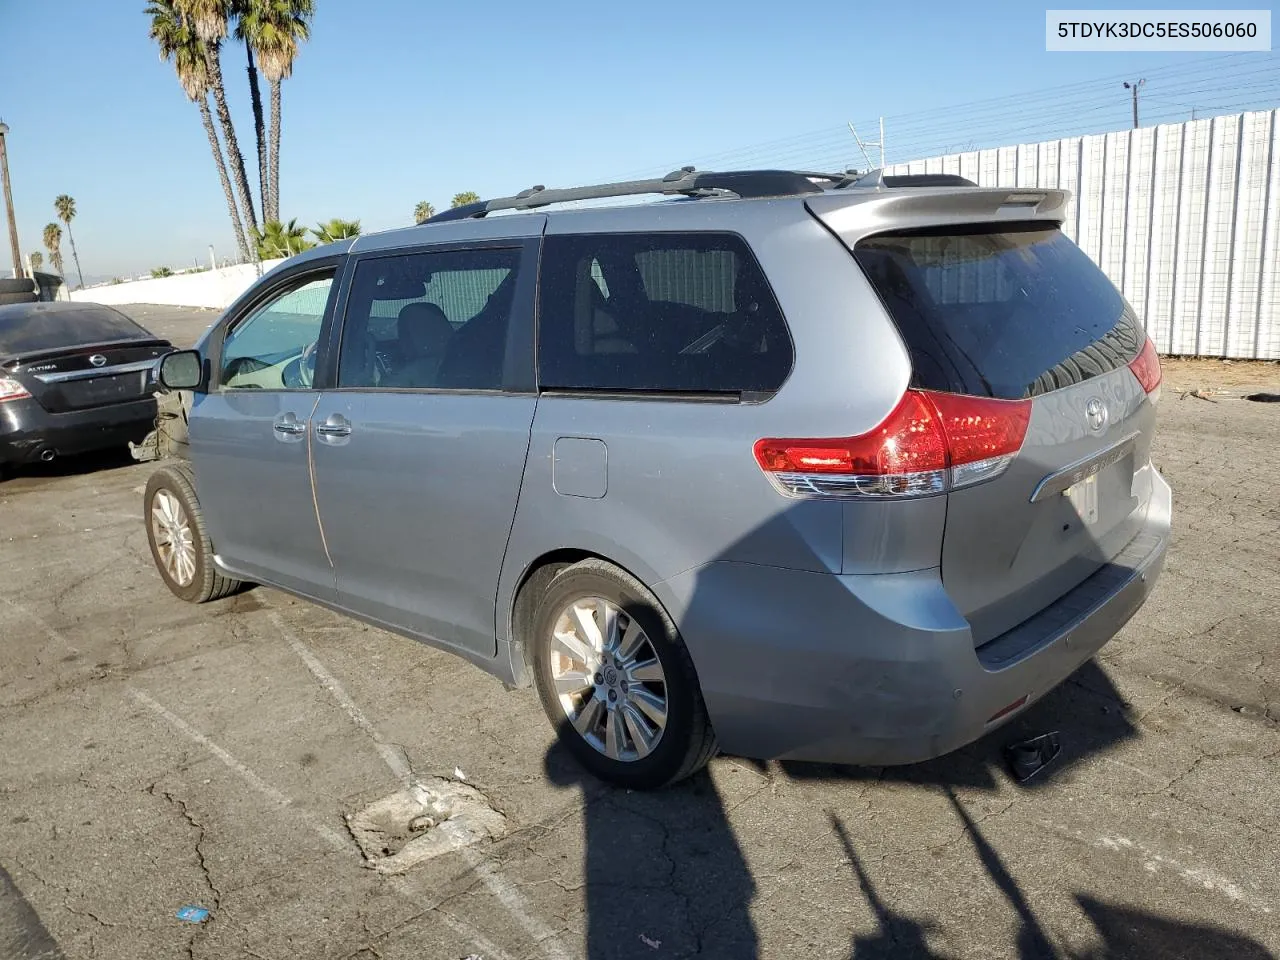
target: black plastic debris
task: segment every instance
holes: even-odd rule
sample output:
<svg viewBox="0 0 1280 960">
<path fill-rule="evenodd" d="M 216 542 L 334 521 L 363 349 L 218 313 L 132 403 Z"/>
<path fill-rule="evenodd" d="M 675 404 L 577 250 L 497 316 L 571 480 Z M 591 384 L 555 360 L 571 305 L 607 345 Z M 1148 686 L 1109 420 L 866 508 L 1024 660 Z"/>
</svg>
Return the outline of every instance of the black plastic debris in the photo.
<svg viewBox="0 0 1280 960">
<path fill-rule="evenodd" d="M 1249 401 L 1274 403 L 1275 402 L 1280 402 L 1280 393 L 1271 393 L 1261 392 L 1252 394 L 1246 396 L 1245 399 Z"/>
<path fill-rule="evenodd" d="M 1012 775 L 1018 783 L 1026 783 L 1048 766 L 1058 757 L 1061 751 L 1058 733 L 1054 731 L 1028 740 L 1008 744 L 1003 749 L 1004 756 Z"/>
</svg>

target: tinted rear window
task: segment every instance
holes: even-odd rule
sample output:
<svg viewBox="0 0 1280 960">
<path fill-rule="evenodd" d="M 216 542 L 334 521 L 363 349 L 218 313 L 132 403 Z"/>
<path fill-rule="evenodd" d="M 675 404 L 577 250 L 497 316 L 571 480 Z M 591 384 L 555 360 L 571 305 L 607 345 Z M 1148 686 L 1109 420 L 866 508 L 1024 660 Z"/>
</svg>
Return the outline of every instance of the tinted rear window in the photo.
<svg viewBox="0 0 1280 960">
<path fill-rule="evenodd" d="M 100 307 L 66 308 L 51 305 L 47 307 L 35 304 L 16 311 L 0 310 L 0 354 L 14 355 L 81 345 L 151 337 L 150 333 L 122 314 Z"/>
<path fill-rule="evenodd" d="M 854 254 L 900 329 L 912 357 L 914 385 L 920 388 L 1012 399 L 1042 394 L 1113 371 L 1133 359 L 1142 344 L 1143 332 L 1122 296 L 1096 265 L 1059 230 L 1042 225 L 1012 226 L 1000 226 L 905 232 L 872 237 L 858 243 Z"/>
<path fill-rule="evenodd" d="M 716 233 L 661 233 L 657 234 L 610 234 L 548 237 L 544 244 L 539 299 L 539 384 L 547 389 L 693 394 L 769 394 L 777 390 L 791 370 L 793 356 L 791 340 L 780 309 L 754 257 L 740 236 Z"/>
</svg>

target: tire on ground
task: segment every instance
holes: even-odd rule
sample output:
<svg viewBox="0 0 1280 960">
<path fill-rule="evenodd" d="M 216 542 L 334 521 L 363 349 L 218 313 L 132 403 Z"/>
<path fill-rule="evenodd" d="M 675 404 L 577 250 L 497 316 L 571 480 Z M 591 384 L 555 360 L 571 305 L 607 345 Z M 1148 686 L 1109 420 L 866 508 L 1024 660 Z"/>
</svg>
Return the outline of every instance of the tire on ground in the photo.
<svg viewBox="0 0 1280 960">
<path fill-rule="evenodd" d="M 548 583 L 542 596 L 537 599 L 531 622 L 531 635 L 525 638 L 531 649 L 535 682 L 544 708 L 564 747 L 591 773 L 600 778 L 632 789 L 655 789 L 684 779 L 703 767 L 717 751 L 716 738 L 705 707 L 694 665 L 674 623 L 653 595 L 634 577 L 606 561 L 591 558 L 564 568 Z M 660 740 L 648 756 L 630 761 L 614 760 L 599 752 L 575 730 L 562 709 L 551 672 L 551 638 L 556 619 L 573 600 L 590 596 L 601 597 L 618 605 L 644 629 L 664 671 L 667 702 L 667 721 Z"/>
<path fill-rule="evenodd" d="M 29 278 L 0 278 L 0 294 L 31 293 L 35 292 L 36 287 L 34 279 Z"/>
<path fill-rule="evenodd" d="M 38 302 L 38 296 L 34 293 L 26 292 L 0 292 L 0 305 L 5 305 Z"/>
<path fill-rule="evenodd" d="M 196 495 L 192 472 L 186 463 L 174 463 L 154 471 L 146 486 L 144 497 L 144 518 L 150 550 L 157 569 L 166 585 L 175 596 L 192 603 L 202 603 L 223 598 L 242 588 L 244 582 L 218 574 L 213 559 L 213 551 L 202 510 Z M 191 532 L 195 555 L 195 571 L 190 584 L 179 584 L 166 569 L 156 542 L 156 535 L 152 520 L 156 494 L 165 490 L 175 497 L 184 512 Z"/>
</svg>

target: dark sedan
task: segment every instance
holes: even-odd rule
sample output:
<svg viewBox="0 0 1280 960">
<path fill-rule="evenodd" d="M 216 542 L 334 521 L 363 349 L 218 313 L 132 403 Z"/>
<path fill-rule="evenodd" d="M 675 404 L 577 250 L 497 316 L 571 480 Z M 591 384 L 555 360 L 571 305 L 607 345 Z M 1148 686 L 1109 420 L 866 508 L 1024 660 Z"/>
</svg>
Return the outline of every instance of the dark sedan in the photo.
<svg viewBox="0 0 1280 960">
<path fill-rule="evenodd" d="M 153 426 L 156 410 L 150 373 L 156 359 L 172 350 L 172 346 L 111 307 L 87 303 L 41 302 L 0 306 L 0 467 L 91 451 L 141 440 Z"/>
</svg>

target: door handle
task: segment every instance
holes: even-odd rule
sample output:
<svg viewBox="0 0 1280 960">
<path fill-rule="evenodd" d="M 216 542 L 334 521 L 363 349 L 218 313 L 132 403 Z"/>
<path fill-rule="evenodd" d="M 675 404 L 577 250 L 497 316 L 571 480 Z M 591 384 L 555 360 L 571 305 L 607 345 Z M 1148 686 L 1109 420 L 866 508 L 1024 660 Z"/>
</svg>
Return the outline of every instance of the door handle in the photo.
<svg viewBox="0 0 1280 960">
<path fill-rule="evenodd" d="M 324 421 L 316 425 L 316 433 L 321 437 L 337 439 L 349 437 L 352 432 L 352 427 L 349 421 L 339 413 L 333 413 Z"/>
<path fill-rule="evenodd" d="M 305 433 L 306 427 L 304 423 L 298 421 L 296 415 L 292 412 L 287 412 L 277 417 L 273 422 L 273 431 L 283 439 L 301 436 Z"/>
</svg>

